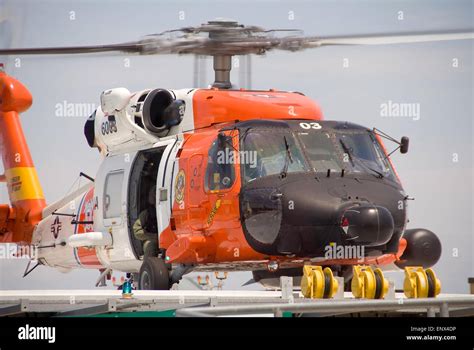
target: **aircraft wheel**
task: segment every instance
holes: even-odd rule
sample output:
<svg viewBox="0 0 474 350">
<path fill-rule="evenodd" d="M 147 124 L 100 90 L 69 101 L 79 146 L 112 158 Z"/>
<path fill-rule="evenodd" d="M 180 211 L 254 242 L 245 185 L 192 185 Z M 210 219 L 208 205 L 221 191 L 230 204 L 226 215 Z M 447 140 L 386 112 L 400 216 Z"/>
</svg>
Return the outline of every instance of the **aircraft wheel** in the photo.
<svg viewBox="0 0 474 350">
<path fill-rule="evenodd" d="M 303 269 L 303 275 L 301 281 L 301 291 L 304 297 L 309 298 L 332 298 L 336 293 L 339 287 L 338 282 L 334 277 L 331 269 L 327 267 L 323 269 L 321 266 L 314 266 L 306 265 Z"/>
<path fill-rule="evenodd" d="M 429 268 L 425 270 L 420 266 L 416 267 L 405 267 L 404 293 L 407 298 L 425 298 L 436 297 L 440 293 L 441 287 L 441 282 L 436 276 L 433 270 Z"/>
<path fill-rule="evenodd" d="M 351 291 L 355 298 L 379 299 L 383 299 L 387 292 L 388 292 L 389 286 L 388 280 L 384 277 L 383 273 L 378 267 L 374 270 L 369 266 L 353 266 L 353 276 L 351 284 Z"/>
<path fill-rule="evenodd" d="M 146 257 L 142 264 L 141 268 L 140 268 L 138 284 L 140 290 L 168 290 L 170 286 L 169 271 L 166 265 L 162 259 L 157 257 Z"/>
</svg>

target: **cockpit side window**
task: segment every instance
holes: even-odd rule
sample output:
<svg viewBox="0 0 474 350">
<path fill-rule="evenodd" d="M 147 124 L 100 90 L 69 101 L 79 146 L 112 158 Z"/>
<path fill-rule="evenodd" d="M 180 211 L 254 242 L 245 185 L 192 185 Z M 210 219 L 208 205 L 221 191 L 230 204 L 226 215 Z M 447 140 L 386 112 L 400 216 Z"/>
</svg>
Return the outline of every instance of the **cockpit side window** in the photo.
<svg viewBox="0 0 474 350">
<path fill-rule="evenodd" d="M 344 143 L 353 153 L 353 155 L 364 160 L 372 162 L 376 162 L 377 160 L 376 155 L 374 151 L 374 141 L 369 137 L 367 133 L 354 133 L 352 134 L 341 134 L 340 138 Z"/>
<path fill-rule="evenodd" d="M 206 191 L 216 191 L 228 189 L 235 183 L 235 164 L 237 156 L 232 145 L 233 143 L 232 137 L 224 134 L 222 138 L 217 138 L 211 145 L 208 155 L 208 163 L 206 171 L 206 176 L 205 187 Z"/>
</svg>

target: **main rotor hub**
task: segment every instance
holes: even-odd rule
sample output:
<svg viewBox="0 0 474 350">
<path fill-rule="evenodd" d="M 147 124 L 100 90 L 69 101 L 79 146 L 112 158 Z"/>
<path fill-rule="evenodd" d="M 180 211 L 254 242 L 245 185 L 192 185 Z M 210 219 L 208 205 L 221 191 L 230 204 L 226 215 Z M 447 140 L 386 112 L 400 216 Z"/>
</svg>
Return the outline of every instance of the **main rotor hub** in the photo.
<svg viewBox="0 0 474 350">
<path fill-rule="evenodd" d="M 230 80 L 230 72 L 232 68 L 232 59 L 233 55 L 262 54 L 266 51 L 259 48 L 251 47 L 251 45 L 247 46 L 242 44 L 247 38 L 250 43 L 259 37 L 254 34 L 264 32 L 263 28 L 255 26 L 246 26 L 238 23 L 237 21 L 229 19 L 218 19 L 207 22 L 198 27 L 193 28 L 187 28 L 188 33 L 196 35 L 200 33 L 207 33 L 209 39 L 212 44 L 206 48 L 206 52 L 200 53 L 213 56 L 213 67 L 215 74 L 215 80 L 211 86 L 222 89 L 228 89 L 232 88 L 232 84 Z"/>
</svg>

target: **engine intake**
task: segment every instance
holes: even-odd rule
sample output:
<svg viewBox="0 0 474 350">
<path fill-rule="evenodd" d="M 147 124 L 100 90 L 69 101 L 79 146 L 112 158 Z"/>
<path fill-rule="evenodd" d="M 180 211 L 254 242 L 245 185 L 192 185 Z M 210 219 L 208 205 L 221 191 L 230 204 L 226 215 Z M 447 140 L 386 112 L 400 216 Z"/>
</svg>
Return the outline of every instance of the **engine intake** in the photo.
<svg viewBox="0 0 474 350">
<path fill-rule="evenodd" d="M 184 116 L 185 110 L 185 102 L 182 100 L 176 100 L 174 96 L 170 91 L 162 89 L 155 89 L 148 93 L 144 101 L 143 106 L 142 118 L 145 129 L 152 134 L 159 136 L 170 129 L 172 127 L 180 124 Z"/>
</svg>

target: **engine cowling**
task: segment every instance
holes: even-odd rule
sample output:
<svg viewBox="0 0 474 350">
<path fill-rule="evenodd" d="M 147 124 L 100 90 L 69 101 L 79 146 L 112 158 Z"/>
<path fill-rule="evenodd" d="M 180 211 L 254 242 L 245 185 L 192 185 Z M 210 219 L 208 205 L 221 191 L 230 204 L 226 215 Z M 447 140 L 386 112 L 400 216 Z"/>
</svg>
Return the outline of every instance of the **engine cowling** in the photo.
<svg viewBox="0 0 474 350">
<path fill-rule="evenodd" d="M 143 103 L 142 120 L 145 129 L 150 133 L 157 136 L 161 136 L 174 126 L 179 125 L 183 119 L 185 112 L 185 101 L 180 99 L 176 99 L 173 93 L 164 89 L 155 89 L 148 93 Z"/>
</svg>

